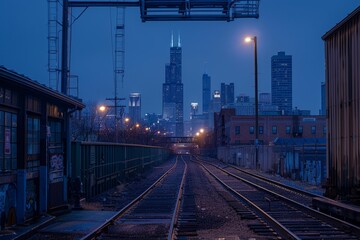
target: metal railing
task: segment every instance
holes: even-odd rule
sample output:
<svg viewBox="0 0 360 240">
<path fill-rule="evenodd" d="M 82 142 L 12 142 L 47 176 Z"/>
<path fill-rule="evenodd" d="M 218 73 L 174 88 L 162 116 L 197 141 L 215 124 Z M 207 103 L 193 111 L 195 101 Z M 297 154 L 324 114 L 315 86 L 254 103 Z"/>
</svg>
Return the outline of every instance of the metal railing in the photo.
<svg viewBox="0 0 360 240">
<path fill-rule="evenodd" d="M 72 159 L 71 174 L 72 180 L 79 176 L 83 184 L 84 197 L 92 197 L 114 187 L 122 182 L 126 181 L 127 178 L 140 174 L 147 169 L 160 164 L 168 159 L 170 154 L 170 150 L 164 148 L 152 146 L 128 144 L 105 143 L 93 142 L 72 142 Z"/>
</svg>

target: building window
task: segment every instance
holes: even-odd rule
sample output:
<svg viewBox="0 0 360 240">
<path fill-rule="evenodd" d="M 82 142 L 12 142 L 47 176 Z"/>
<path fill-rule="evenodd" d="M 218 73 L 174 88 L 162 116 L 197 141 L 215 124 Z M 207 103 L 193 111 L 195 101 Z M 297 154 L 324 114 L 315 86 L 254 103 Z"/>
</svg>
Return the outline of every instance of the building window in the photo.
<svg viewBox="0 0 360 240">
<path fill-rule="evenodd" d="M 263 126 L 259 126 L 259 134 L 263 134 L 264 130 L 264 127 Z"/>
<path fill-rule="evenodd" d="M 286 134 L 290 134 L 291 132 L 291 127 L 290 126 L 286 126 Z"/>
<path fill-rule="evenodd" d="M 61 123 L 60 121 L 52 120 L 50 122 L 49 120 L 50 130 L 50 139 L 49 141 L 50 145 L 61 145 Z"/>
<path fill-rule="evenodd" d="M 235 140 L 235 145 L 240 145 L 240 140 Z"/>
<path fill-rule="evenodd" d="M 254 134 L 254 127 L 252 126 L 250 127 L 249 128 L 249 132 L 250 134 Z"/>
<path fill-rule="evenodd" d="M 28 117 L 27 122 L 27 151 L 28 155 L 35 155 L 40 154 L 40 119 L 37 117 Z"/>
<path fill-rule="evenodd" d="M 0 111 L 0 171 L 8 171 L 13 170 L 17 168 L 17 114 L 3 111 Z"/>
<path fill-rule="evenodd" d="M 240 126 L 235 126 L 235 135 L 240 135 Z"/>
<path fill-rule="evenodd" d="M 316 126 L 312 126 L 311 128 L 311 132 L 312 134 L 316 134 Z"/>
<path fill-rule="evenodd" d="M 303 133 L 303 128 L 304 127 L 300 126 L 298 128 L 298 133 L 301 134 Z"/>
<path fill-rule="evenodd" d="M 272 126 L 272 134 L 277 134 L 277 126 Z"/>
<path fill-rule="evenodd" d="M 327 131 L 325 126 L 324 128 L 323 126 L 323 134 L 326 134 L 326 130 Z"/>
</svg>

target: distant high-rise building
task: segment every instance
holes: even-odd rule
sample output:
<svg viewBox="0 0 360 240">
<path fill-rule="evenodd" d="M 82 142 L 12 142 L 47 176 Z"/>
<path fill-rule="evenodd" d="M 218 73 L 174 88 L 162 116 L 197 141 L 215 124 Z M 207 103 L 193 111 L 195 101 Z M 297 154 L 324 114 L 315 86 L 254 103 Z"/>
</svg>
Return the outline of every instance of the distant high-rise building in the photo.
<svg viewBox="0 0 360 240">
<path fill-rule="evenodd" d="M 211 78 L 208 74 L 204 73 L 202 77 L 202 83 L 203 93 L 202 98 L 203 102 L 202 103 L 203 110 L 202 110 L 204 114 L 210 113 L 209 112 L 210 108 L 211 94 Z"/>
<path fill-rule="evenodd" d="M 198 111 L 198 103 L 191 102 L 193 103 L 190 104 L 191 108 L 190 114 L 190 118 L 191 120 L 193 116 L 196 115 L 197 115 Z"/>
<path fill-rule="evenodd" d="M 216 112 L 220 112 L 222 106 L 221 105 L 221 94 L 219 90 L 215 90 L 213 93 L 212 97 L 210 110 L 208 120 L 208 127 L 212 129 L 214 126 L 214 113 Z"/>
<path fill-rule="evenodd" d="M 271 105 L 271 94 L 269 93 L 260 93 L 259 96 L 259 104 L 264 105 Z"/>
<path fill-rule="evenodd" d="M 141 94 L 139 93 L 130 93 L 129 96 L 129 113 L 130 121 L 135 124 L 136 123 L 140 123 L 141 121 Z"/>
<path fill-rule="evenodd" d="M 163 85 L 163 118 L 169 122 L 168 130 L 171 135 L 176 136 L 183 136 L 184 132 L 183 121 L 183 95 L 182 72 L 182 50 L 180 40 L 180 35 L 178 38 L 177 44 L 174 44 L 173 34 L 171 37 L 170 56 L 170 63 L 165 65 L 165 82 Z"/>
<path fill-rule="evenodd" d="M 221 83 L 221 105 L 224 106 L 227 104 L 231 104 L 234 103 L 235 98 L 234 95 L 234 83 L 227 84 L 223 83 Z"/>
<path fill-rule="evenodd" d="M 325 82 L 322 82 L 321 85 L 321 106 L 320 115 L 326 115 L 326 86 Z"/>
<path fill-rule="evenodd" d="M 292 110 L 292 55 L 285 55 L 285 52 L 278 52 L 278 54 L 271 57 L 271 83 L 272 105 L 278 106 L 279 110 L 284 112 L 284 114 L 291 114 Z"/>
</svg>

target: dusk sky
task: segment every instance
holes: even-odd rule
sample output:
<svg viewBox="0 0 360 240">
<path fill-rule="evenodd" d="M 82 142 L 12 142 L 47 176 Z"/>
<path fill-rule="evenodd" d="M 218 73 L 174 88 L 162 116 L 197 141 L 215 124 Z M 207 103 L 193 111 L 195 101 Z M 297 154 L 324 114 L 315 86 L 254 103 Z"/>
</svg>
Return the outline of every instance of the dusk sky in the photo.
<svg viewBox="0 0 360 240">
<path fill-rule="evenodd" d="M 320 107 L 320 85 L 325 80 L 324 45 L 321 37 L 356 8 L 360 4 L 360 0 L 261 0 L 260 5 L 260 19 L 237 19 L 231 22 L 141 22 L 139 7 L 126 8 L 125 33 L 125 75 L 123 88 L 120 88 L 120 96 L 128 99 L 129 92 L 140 92 L 142 96 L 142 113 L 161 113 L 162 99 L 162 84 L 165 80 L 165 64 L 169 62 L 169 53 L 171 33 L 176 36 L 180 33 L 183 53 L 182 64 L 182 79 L 184 86 L 184 109 L 185 117 L 189 116 L 190 102 L 198 102 L 202 106 L 202 74 L 206 71 L 211 77 L 211 91 L 220 90 L 220 82 L 235 83 L 235 97 L 242 93 L 254 97 L 254 67 L 253 44 L 245 44 L 243 40 L 247 35 L 256 35 L 258 39 L 259 92 L 270 92 L 271 80 L 270 58 L 281 50 L 293 56 L 293 107 L 311 110 L 311 114 L 318 114 Z M 115 21 L 115 9 L 105 8 L 89 8 L 72 26 L 71 73 L 79 76 L 79 96 L 84 102 L 107 103 L 104 98 L 113 97 L 113 54 L 112 43 Z M 47 1 L 11 0 L 0 0 L 0 64 L 41 83 L 48 84 L 47 60 L 47 33 Z M 73 15 L 78 16 L 83 9 L 73 9 Z M 128 105 L 127 101 L 122 103 Z"/>
</svg>

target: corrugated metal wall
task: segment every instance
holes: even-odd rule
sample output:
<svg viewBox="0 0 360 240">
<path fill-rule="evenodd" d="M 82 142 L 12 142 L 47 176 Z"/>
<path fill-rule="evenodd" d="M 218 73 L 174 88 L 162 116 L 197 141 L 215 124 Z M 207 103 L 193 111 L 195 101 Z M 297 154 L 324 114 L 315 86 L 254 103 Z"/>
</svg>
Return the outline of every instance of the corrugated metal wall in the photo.
<svg viewBox="0 0 360 240">
<path fill-rule="evenodd" d="M 323 38 L 325 42 L 326 69 L 327 124 L 328 130 L 327 141 L 328 145 L 327 150 L 327 164 L 330 183 L 335 189 L 336 194 L 343 196 L 350 194 L 356 188 L 360 188 L 360 87 L 360 12 L 358 8 L 354 15 L 337 27 Z"/>
</svg>

